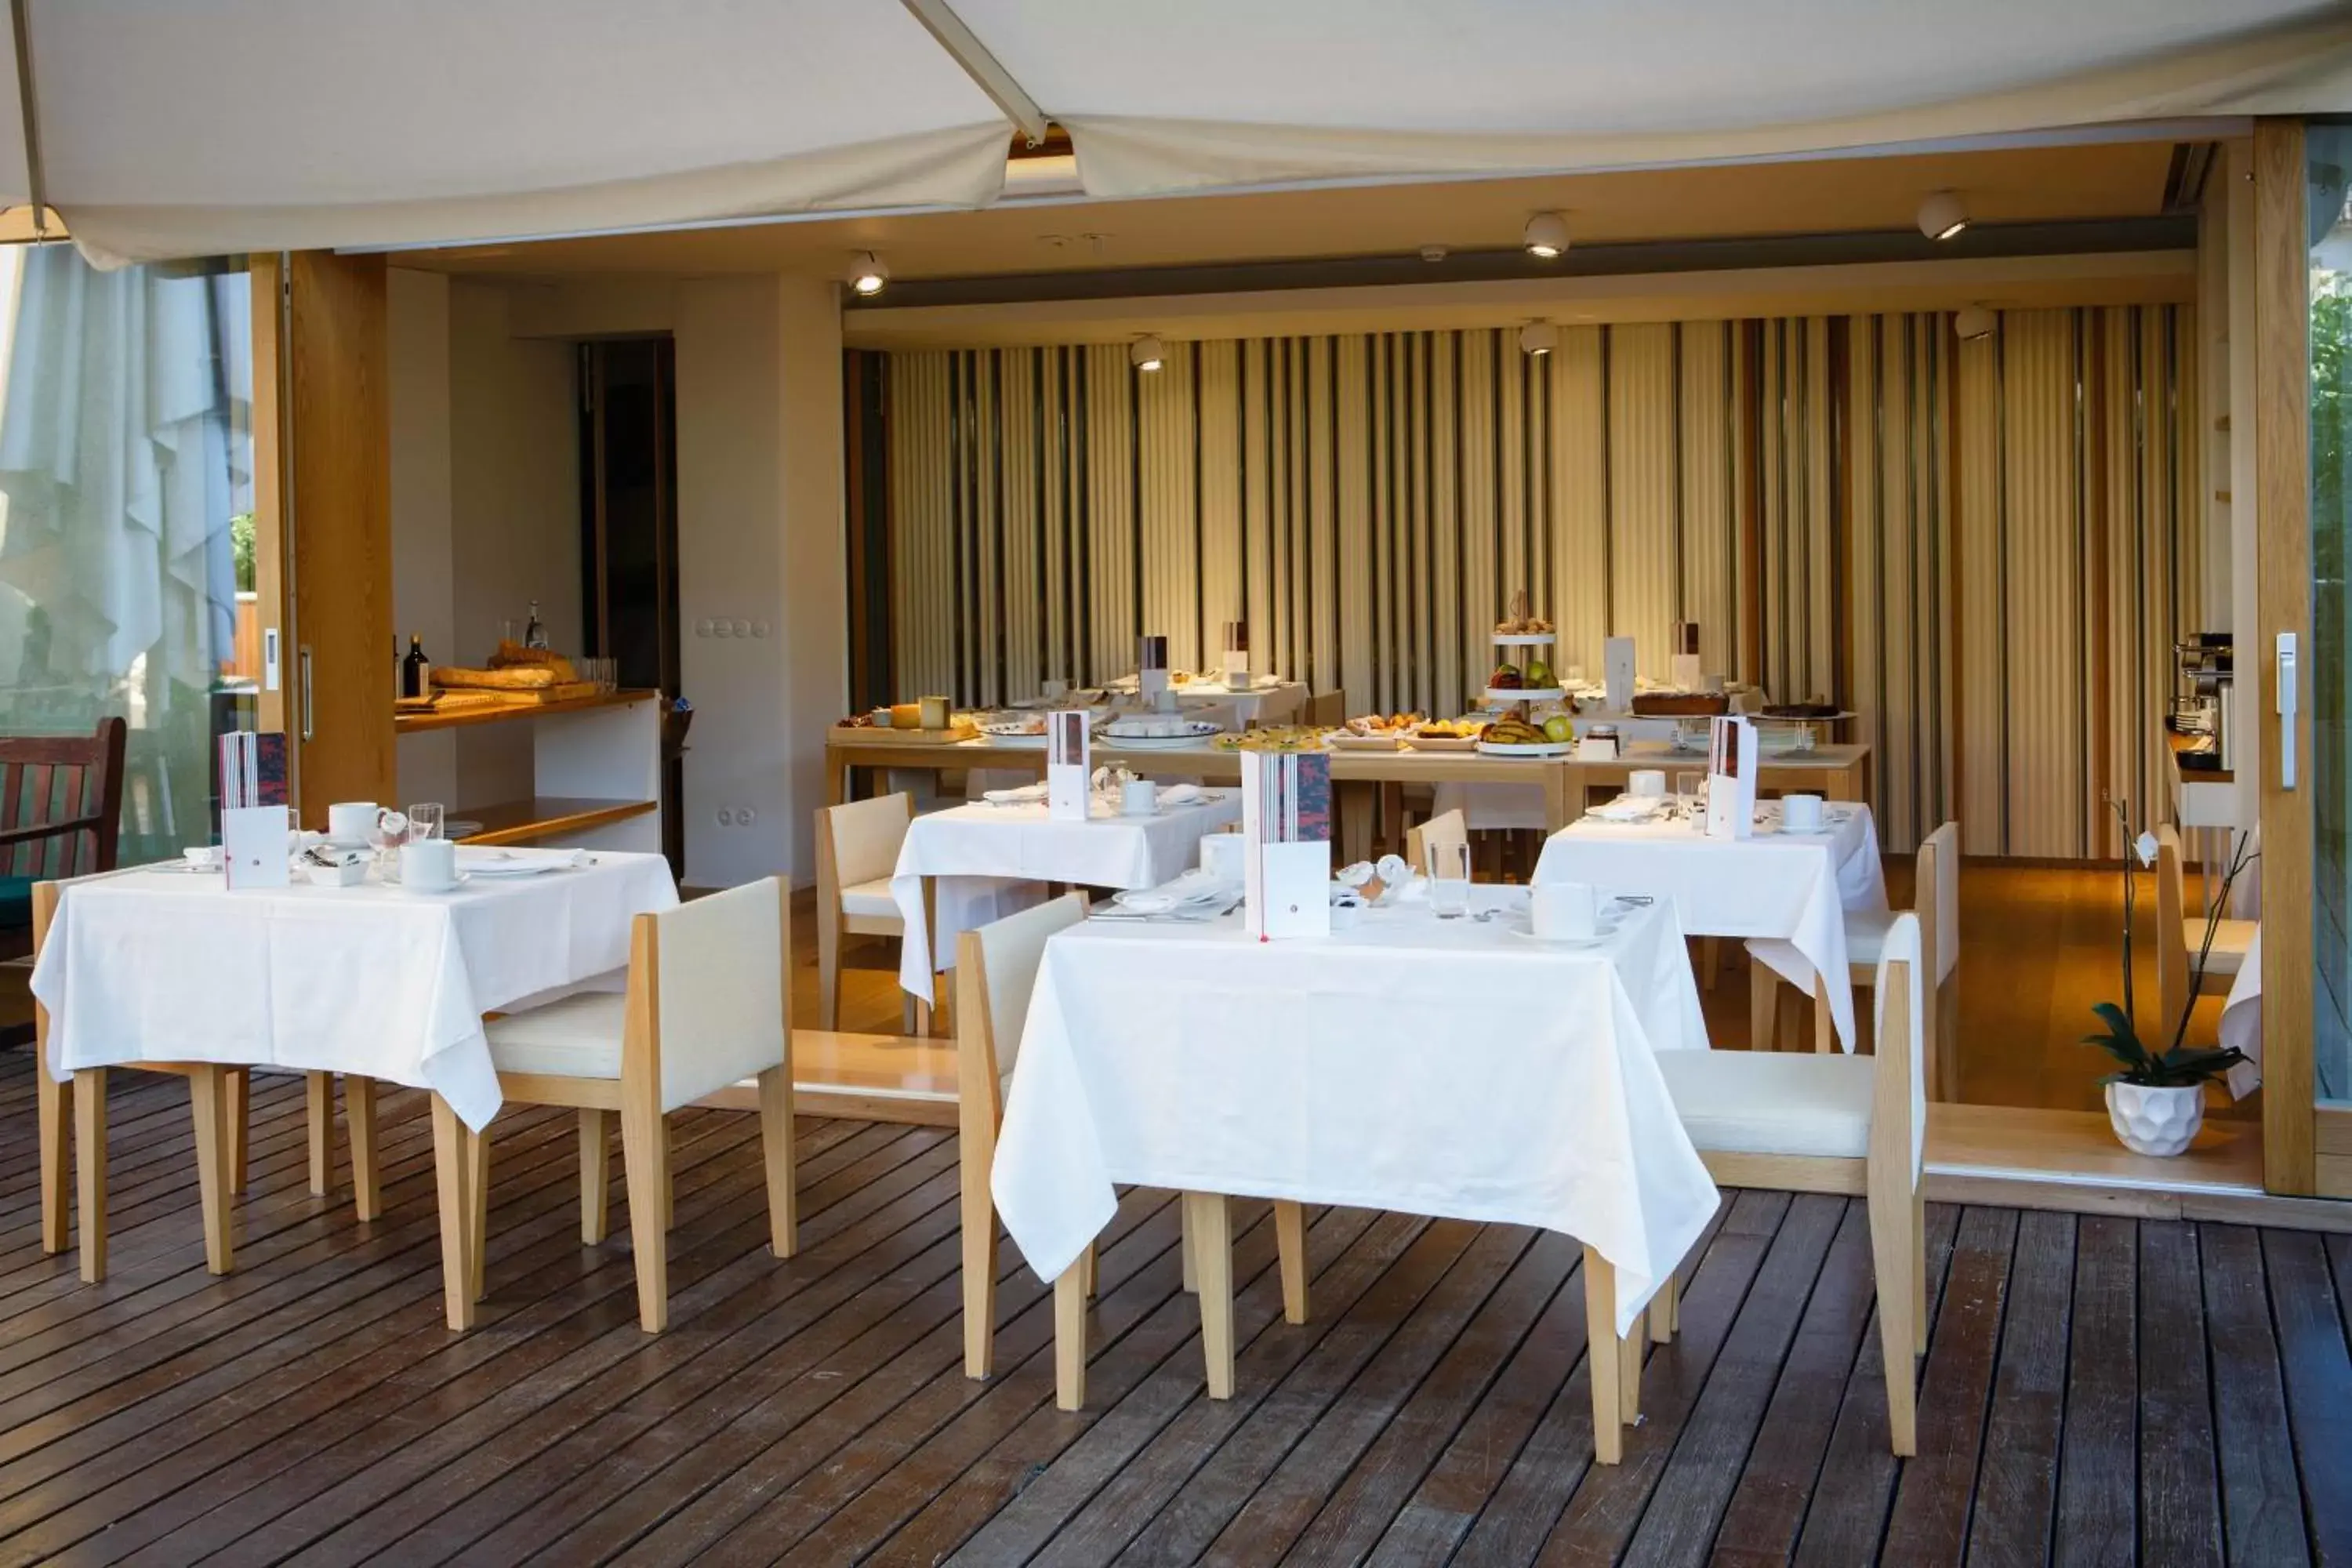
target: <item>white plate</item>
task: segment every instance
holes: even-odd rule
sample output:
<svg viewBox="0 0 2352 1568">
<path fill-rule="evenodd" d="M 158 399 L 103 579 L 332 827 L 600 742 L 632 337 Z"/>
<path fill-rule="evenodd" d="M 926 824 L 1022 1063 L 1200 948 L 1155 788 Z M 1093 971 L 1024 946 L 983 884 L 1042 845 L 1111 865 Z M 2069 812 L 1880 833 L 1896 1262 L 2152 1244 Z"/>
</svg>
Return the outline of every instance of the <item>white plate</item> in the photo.
<svg viewBox="0 0 2352 1568">
<path fill-rule="evenodd" d="M 463 859 L 459 877 L 461 881 L 470 875 L 493 879 L 527 877 L 572 868 L 568 862 L 536 856 L 508 858 L 499 857 L 496 850 L 476 855 L 469 855 Z"/>
<path fill-rule="evenodd" d="M 1000 745 L 1012 746 L 1029 746 L 1042 749 L 1046 743 L 1048 737 L 1044 731 L 1030 732 L 1011 725 L 984 725 L 981 727 L 982 734 Z"/>
<path fill-rule="evenodd" d="M 446 887 L 427 889 L 419 887 L 410 887 L 404 883 L 394 883 L 390 885 L 410 893 L 424 896 L 454 893 L 461 890 L 466 883 L 472 879 L 472 874 L 467 871 L 458 871 L 452 884 Z"/>
<path fill-rule="evenodd" d="M 1109 750 L 1144 750 L 1192 748 L 1222 732 L 1221 727 L 1214 725 L 1202 725 L 1191 733 L 1178 736 L 1116 736 L 1106 733 L 1096 737 L 1097 743 Z"/>
<path fill-rule="evenodd" d="M 1549 646 L 1556 643 L 1558 635 L 1555 631 L 1550 633 L 1516 634 L 1492 633 L 1489 640 L 1495 646 Z"/>
</svg>

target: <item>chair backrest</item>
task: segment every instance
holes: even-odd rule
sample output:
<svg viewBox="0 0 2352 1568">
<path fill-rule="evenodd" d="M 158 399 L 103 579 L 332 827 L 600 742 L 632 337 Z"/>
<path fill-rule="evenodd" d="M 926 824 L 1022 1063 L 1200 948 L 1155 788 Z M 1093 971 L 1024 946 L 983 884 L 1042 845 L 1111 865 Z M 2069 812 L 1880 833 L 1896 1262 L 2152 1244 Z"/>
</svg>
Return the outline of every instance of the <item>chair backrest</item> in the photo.
<svg viewBox="0 0 2352 1568">
<path fill-rule="evenodd" d="M 1304 706 L 1301 722 L 1312 726 L 1333 728 L 1343 724 L 1347 719 L 1345 692 L 1342 689 L 1310 695 Z"/>
<path fill-rule="evenodd" d="M 1906 911 L 1895 917 L 1881 954 L 1874 993 L 1876 1010 L 1873 1145 L 1883 1137 L 1896 1138 L 1898 1147 L 1907 1142 L 1910 1175 L 1915 1187 L 1923 1169 L 1927 1093 L 1923 1030 L 1927 994 L 1923 980 L 1926 965 L 1917 914 Z"/>
<path fill-rule="evenodd" d="M 897 794 L 822 808 L 819 826 L 830 852 L 830 860 L 837 889 L 891 876 L 913 815 L 911 796 Z"/>
<path fill-rule="evenodd" d="M 88 736 L 0 736 L 0 875 L 58 879 L 111 870 L 117 866 L 127 728 L 121 717 L 101 718 Z"/>
<path fill-rule="evenodd" d="M 693 900 L 656 914 L 640 916 L 630 978 L 632 1019 L 643 1016 L 644 987 L 652 987 L 651 1020 L 656 1024 L 659 1101 L 665 1112 L 789 1061 L 789 886 L 771 877 Z M 625 1043 L 625 1079 L 630 1070 L 625 1054 L 635 1040 Z M 649 956 L 651 973 L 641 973 Z"/>
<path fill-rule="evenodd" d="M 1087 905 L 1084 893 L 1072 892 L 963 933 L 959 938 L 956 1021 L 958 1037 L 960 1092 L 968 1100 L 976 1095 L 997 1096 L 1000 1079 L 1013 1068 L 1044 948 L 1051 936 L 1085 920 Z"/>
<path fill-rule="evenodd" d="M 2185 874 L 2181 845 L 2177 829 L 2169 823 L 2157 828 L 2157 923 L 2160 1032 L 2168 1037 L 2189 1000 L 2190 960 L 2186 931 Z"/>
<path fill-rule="evenodd" d="M 1959 954 L 1959 901 L 1960 845 L 1958 823 L 1948 820 L 1921 844 L 1916 859 L 1914 906 L 1921 917 L 1923 946 L 1932 960 L 1932 979 L 1937 986 L 1950 978 Z"/>
<path fill-rule="evenodd" d="M 1435 815 L 1407 831 L 1405 857 L 1412 869 L 1430 874 L 1430 851 L 1440 843 L 1465 844 L 1469 841 L 1466 819 L 1462 810 L 1454 809 Z"/>
</svg>

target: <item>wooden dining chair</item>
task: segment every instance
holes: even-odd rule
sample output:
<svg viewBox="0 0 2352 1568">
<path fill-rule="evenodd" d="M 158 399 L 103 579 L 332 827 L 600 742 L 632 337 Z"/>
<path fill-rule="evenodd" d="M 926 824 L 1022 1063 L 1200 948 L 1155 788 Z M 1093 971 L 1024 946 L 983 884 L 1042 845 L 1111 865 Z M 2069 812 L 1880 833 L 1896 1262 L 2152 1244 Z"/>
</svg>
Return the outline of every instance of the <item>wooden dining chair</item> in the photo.
<svg viewBox="0 0 2352 1568">
<path fill-rule="evenodd" d="M 492 1020 L 486 1028 L 502 1098 L 508 1102 L 577 1108 L 580 1118 L 582 1237 L 592 1245 L 604 1237 L 610 1118 L 620 1114 L 641 1329 L 659 1332 L 668 1321 L 667 1237 L 670 1209 L 668 1114 L 747 1078 L 757 1079 L 772 1251 L 778 1258 L 792 1257 L 797 1243 L 789 1012 L 789 883 L 772 877 L 635 919 L 625 992 L 577 994 Z M 445 1280 L 450 1328 L 468 1327 L 482 1290 L 489 1139 L 466 1131 L 446 1101 L 435 1096 L 436 1142 L 445 1228 L 457 1225 L 465 1266 Z"/>
<path fill-rule="evenodd" d="M 1439 813 L 1406 830 L 1404 858 L 1412 868 L 1425 875 L 1432 874 L 1430 852 L 1440 844 L 1469 844 L 1469 835 L 1465 816 L 1457 809 Z"/>
<path fill-rule="evenodd" d="M 1948 820 L 1924 841 L 1916 854 L 1912 911 L 1917 918 L 1927 973 L 1923 982 L 1925 1007 L 1917 1022 L 1923 1046 L 1927 1089 L 1930 1099 L 1947 1102 L 1959 1100 L 1957 1045 L 1957 988 L 1954 978 L 1959 953 L 1960 832 L 1958 823 Z M 1891 912 L 1848 912 L 1845 924 L 1851 984 L 1859 987 L 1874 986 L 1885 937 L 1895 917 Z"/>
<path fill-rule="evenodd" d="M 1907 910 L 1889 922 L 1874 977 L 1877 1018 L 1875 1056 L 1791 1055 L 1731 1051 L 1667 1051 L 1654 1057 L 1685 1129 L 1718 1184 L 1864 1196 L 1868 1208 L 1892 1449 L 1897 1457 L 1916 1454 L 1916 1360 L 1927 1345 L 1922 1174 L 1927 1108 L 1922 1018 L 1926 969 L 1920 919 Z M 1677 1309 L 1671 1284 L 1652 1303 L 1652 1338 L 1661 1338 Z"/>
<path fill-rule="evenodd" d="M 839 1028 L 839 992 L 842 941 L 846 935 L 877 935 L 905 939 L 904 923 L 888 885 L 914 814 L 911 796 L 895 794 L 821 808 L 815 813 L 816 900 L 820 1026 L 829 1031 Z M 929 1033 L 928 1009 L 909 994 L 902 1004 L 902 1026 L 908 1034 Z"/>
<path fill-rule="evenodd" d="M 2187 907 L 2184 856 L 2177 827 L 2168 824 L 2157 829 L 2157 913 L 2159 1010 L 2167 1049 L 2184 1010 L 2190 1005 L 2196 957 L 2205 939 L 2207 922 L 2202 916 L 2190 916 Z M 2260 922 L 2224 917 L 2215 922 L 2213 940 L 2195 994 L 2227 994 L 2244 963 Z"/>
</svg>

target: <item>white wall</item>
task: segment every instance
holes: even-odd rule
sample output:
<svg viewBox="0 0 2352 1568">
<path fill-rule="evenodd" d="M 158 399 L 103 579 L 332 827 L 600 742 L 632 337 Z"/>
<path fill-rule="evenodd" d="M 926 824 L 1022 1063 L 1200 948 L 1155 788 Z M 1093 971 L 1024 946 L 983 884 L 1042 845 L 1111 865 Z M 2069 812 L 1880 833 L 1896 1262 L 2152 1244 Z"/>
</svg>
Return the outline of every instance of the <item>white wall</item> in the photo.
<svg viewBox="0 0 2352 1568">
<path fill-rule="evenodd" d="M 396 636 L 421 635 L 430 657 L 446 658 L 454 648 L 454 578 L 451 567 L 451 470 L 449 280 L 443 275 L 394 268 L 389 270 L 387 381 L 391 437 L 391 529 Z M 456 733 L 445 731 L 403 739 L 396 752 L 401 801 L 459 802 Z"/>
<path fill-rule="evenodd" d="M 562 284 L 510 284 L 458 279 L 446 290 L 450 528 L 445 547 L 395 508 L 395 557 L 447 562 L 453 648 L 469 661 L 486 655 L 502 616 L 519 616 L 535 592 L 558 647 L 578 646 L 577 448 L 572 343 L 593 336 L 671 331 L 676 342 L 682 690 L 698 709 L 685 770 L 686 881 L 719 887 L 777 872 L 813 881 L 812 819 L 824 794 L 823 728 L 846 703 L 845 595 L 839 312 L 835 284 L 782 276 L 711 279 L 600 279 Z M 509 738 L 498 725 L 458 731 L 459 799 L 492 803 L 511 764 L 489 750 Z M 429 314 L 402 308 L 406 290 L 394 296 L 394 335 L 433 331 Z M 413 564 L 396 574 L 403 616 L 411 593 L 430 595 L 429 571 Z M 395 493 L 425 446 L 413 438 L 394 443 Z M 395 378 L 425 376 L 425 358 L 394 348 Z M 700 635 L 722 622 L 757 629 L 759 636 Z"/>
</svg>

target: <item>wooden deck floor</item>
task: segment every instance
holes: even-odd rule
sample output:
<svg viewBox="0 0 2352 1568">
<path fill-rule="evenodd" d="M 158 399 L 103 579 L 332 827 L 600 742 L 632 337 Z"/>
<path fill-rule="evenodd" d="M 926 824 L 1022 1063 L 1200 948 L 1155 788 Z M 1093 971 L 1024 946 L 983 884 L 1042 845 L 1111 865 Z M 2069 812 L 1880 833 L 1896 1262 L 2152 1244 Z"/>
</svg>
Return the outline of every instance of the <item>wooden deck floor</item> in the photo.
<svg viewBox="0 0 2352 1568">
<path fill-rule="evenodd" d="M 954 1141 L 940 1130 L 814 1121 L 803 1125 L 803 1255 L 786 1265 L 767 1258 L 753 1118 L 705 1110 L 680 1126 L 671 1331 L 649 1338 L 635 1329 L 625 1222 L 601 1249 L 579 1246 L 572 1126 L 554 1112 L 517 1112 L 498 1124 L 484 1326 L 464 1336 L 442 1329 L 428 1132 L 416 1094 L 387 1100 L 387 1218 L 364 1227 L 304 1193 L 300 1094 L 291 1079 L 256 1084 L 253 1191 L 241 1206 L 237 1272 L 205 1275 L 181 1082 L 116 1074 L 113 1279 L 95 1289 L 37 1250 L 27 1059 L 0 1058 L 0 1561 L 190 1563 L 2293 1563 L 2352 1555 L 2352 1247 L 2346 1237 L 1977 1208 L 1929 1210 L 1934 1324 L 1917 1459 L 1899 1466 L 1885 1453 L 1864 1214 L 1844 1200 L 1730 1194 L 1687 1287 L 1681 1339 L 1652 1355 L 1624 1466 L 1591 1468 L 1577 1247 L 1557 1236 L 1333 1209 L 1313 1218 L 1314 1321 L 1283 1326 L 1263 1205 L 1240 1213 L 1239 1397 L 1206 1402 L 1167 1194 L 1130 1193 L 1105 1244 L 1087 1414 L 1053 1410 L 1048 1295 L 1007 1248 L 996 1380 L 960 1375 Z"/>
</svg>

